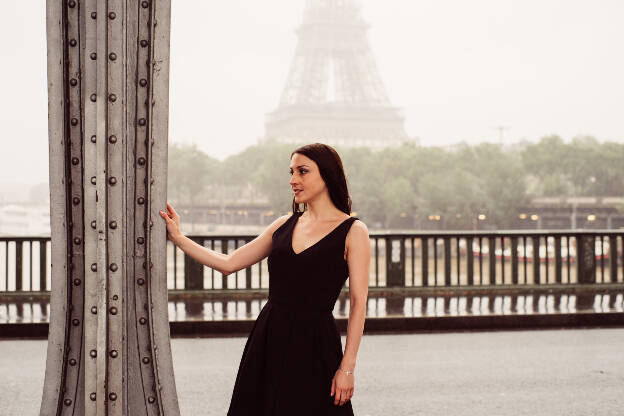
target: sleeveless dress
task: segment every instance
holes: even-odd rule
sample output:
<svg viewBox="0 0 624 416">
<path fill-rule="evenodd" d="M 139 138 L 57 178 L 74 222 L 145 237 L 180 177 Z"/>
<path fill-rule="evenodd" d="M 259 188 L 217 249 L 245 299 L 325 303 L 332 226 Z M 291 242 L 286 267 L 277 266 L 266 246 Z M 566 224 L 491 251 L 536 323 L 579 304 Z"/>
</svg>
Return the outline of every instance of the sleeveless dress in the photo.
<svg viewBox="0 0 624 416">
<path fill-rule="evenodd" d="M 259 313 L 246 342 L 239 367 L 227 416 L 302 416 L 353 415 L 351 400 L 346 401 L 342 406 L 334 404 L 335 396 L 330 396 L 332 379 L 343 357 L 341 338 L 332 313 L 335 303 L 348 276 L 348 265 L 344 257 L 345 241 L 348 230 L 357 217 L 348 218 L 317 242 L 299 253 L 295 253 L 292 247 L 292 236 L 294 227 L 301 213 L 295 212 L 273 233 L 271 250 L 268 257 L 269 283 L 269 293 L 268 300 Z"/>
</svg>

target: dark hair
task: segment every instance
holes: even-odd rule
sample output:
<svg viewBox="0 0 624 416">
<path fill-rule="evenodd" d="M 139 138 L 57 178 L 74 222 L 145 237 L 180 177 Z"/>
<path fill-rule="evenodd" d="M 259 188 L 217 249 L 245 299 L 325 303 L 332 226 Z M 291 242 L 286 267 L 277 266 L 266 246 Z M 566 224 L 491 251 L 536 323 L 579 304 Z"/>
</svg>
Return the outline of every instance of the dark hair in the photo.
<svg viewBox="0 0 624 416">
<path fill-rule="evenodd" d="M 336 207 L 347 214 L 351 215 L 351 199 L 349 195 L 347 183 L 341 159 L 335 149 L 328 145 L 318 142 L 299 147 L 291 153 L 291 158 L 296 153 L 304 155 L 314 161 L 319 167 L 320 174 L 328 189 L 331 200 Z M 299 203 L 296 203 L 293 195 L 292 209 L 294 213 L 303 211 L 299 211 Z M 308 208 L 304 202 L 304 211 Z"/>
</svg>

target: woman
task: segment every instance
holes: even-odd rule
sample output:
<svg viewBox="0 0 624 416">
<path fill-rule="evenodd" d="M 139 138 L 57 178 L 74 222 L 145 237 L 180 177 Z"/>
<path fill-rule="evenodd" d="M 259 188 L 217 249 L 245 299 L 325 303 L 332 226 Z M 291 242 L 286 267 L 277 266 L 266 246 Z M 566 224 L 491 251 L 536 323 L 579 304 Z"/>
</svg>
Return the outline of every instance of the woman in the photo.
<svg viewBox="0 0 624 416">
<path fill-rule="evenodd" d="M 199 245 L 181 234 L 179 227 L 180 218 L 171 205 L 167 204 L 167 213 L 161 211 L 161 216 L 165 219 L 169 238 L 188 255 L 203 264 L 227 275 L 257 263 L 268 255 L 269 279 L 269 298 L 256 319 L 243 351 L 227 416 L 280 415 L 287 416 L 353 415 L 351 400 L 354 390 L 354 370 L 365 321 L 369 274 L 370 246 L 367 225 L 351 215 L 351 203 L 341 159 L 332 147 L 318 142 L 298 148 L 290 156 L 290 185 L 294 193 L 293 213 L 279 217 L 253 240 L 229 254 L 222 254 Z M 332 313 L 333 307 L 348 276 L 349 280 L 350 305 L 345 352 Z"/>
</svg>

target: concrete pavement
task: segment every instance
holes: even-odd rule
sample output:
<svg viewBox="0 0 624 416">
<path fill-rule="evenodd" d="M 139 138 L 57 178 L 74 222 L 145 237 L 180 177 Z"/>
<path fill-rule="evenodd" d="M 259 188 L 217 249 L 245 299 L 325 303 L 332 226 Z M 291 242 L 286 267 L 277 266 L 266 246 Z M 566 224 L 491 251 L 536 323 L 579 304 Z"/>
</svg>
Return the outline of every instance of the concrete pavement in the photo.
<svg viewBox="0 0 624 416">
<path fill-rule="evenodd" d="M 596 415 L 621 415 L 624 408 L 624 329 L 593 329 L 444 333 L 393 335 L 368 335 L 363 337 L 358 356 L 353 403 L 356 416 L 409 415 L 549 415 Z M 222 416 L 226 413 L 245 338 L 172 339 L 172 346 L 177 388 L 183 416 Z M 38 414 L 44 374 L 47 341 L 0 341 L 0 412 L 2 416 Z"/>
</svg>

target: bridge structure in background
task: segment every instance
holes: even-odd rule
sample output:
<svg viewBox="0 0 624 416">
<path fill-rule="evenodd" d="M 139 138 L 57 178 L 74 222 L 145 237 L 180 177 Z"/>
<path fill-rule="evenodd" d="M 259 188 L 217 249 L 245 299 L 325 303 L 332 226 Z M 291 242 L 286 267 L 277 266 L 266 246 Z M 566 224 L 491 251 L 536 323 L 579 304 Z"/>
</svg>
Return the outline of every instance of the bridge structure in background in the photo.
<svg viewBox="0 0 624 416">
<path fill-rule="evenodd" d="M 624 231 L 568 230 L 546 231 L 517 231 L 457 231 L 383 234 L 371 233 L 371 258 L 369 282 L 369 300 L 365 332 L 408 332 L 414 330 L 487 329 L 556 326 L 579 326 L 624 325 Z M 245 335 L 251 328 L 255 316 L 267 298 L 270 281 L 266 259 L 227 276 L 195 261 L 169 242 L 167 248 L 167 286 L 172 335 L 178 336 Z M 0 259 L 10 259 L 0 269 L 0 301 L 0 322 L 3 315 L 42 316 L 44 322 L 49 294 L 48 239 L 19 238 L 0 238 Z M 230 253 L 253 239 L 256 235 L 189 235 L 194 242 L 222 253 Z M 45 323 L 25 319 L 2 323 L 6 336 L 36 336 L 45 330 Z M 349 305 L 348 279 L 334 310 L 340 330 L 345 331 Z M 11 313 L 5 307 L 13 304 Z"/>
<path fill-rule="evenodd" d="M 50 305 L 46 367 L 40 411 L 41 416 L 81 415 L 116 416 L 180 415 L 172 363 L 167 308 L 166 265 L 166 230 L 158 210 L 165 208 L 167 171 L 170 7 L 170 0 L 48 0 L 46 5 L 48 75 L 50 212 L 51 240 L 42 265 L 50 260 L 49 277 Z M 24 283 L 21 262 L 17 261 L 15 284 L 20 289 Z M 17 244 L 16 258 L 20 257 L 23 244 Z M 47 244 L 39 241 L 41 254 Z"/>
</svg>

